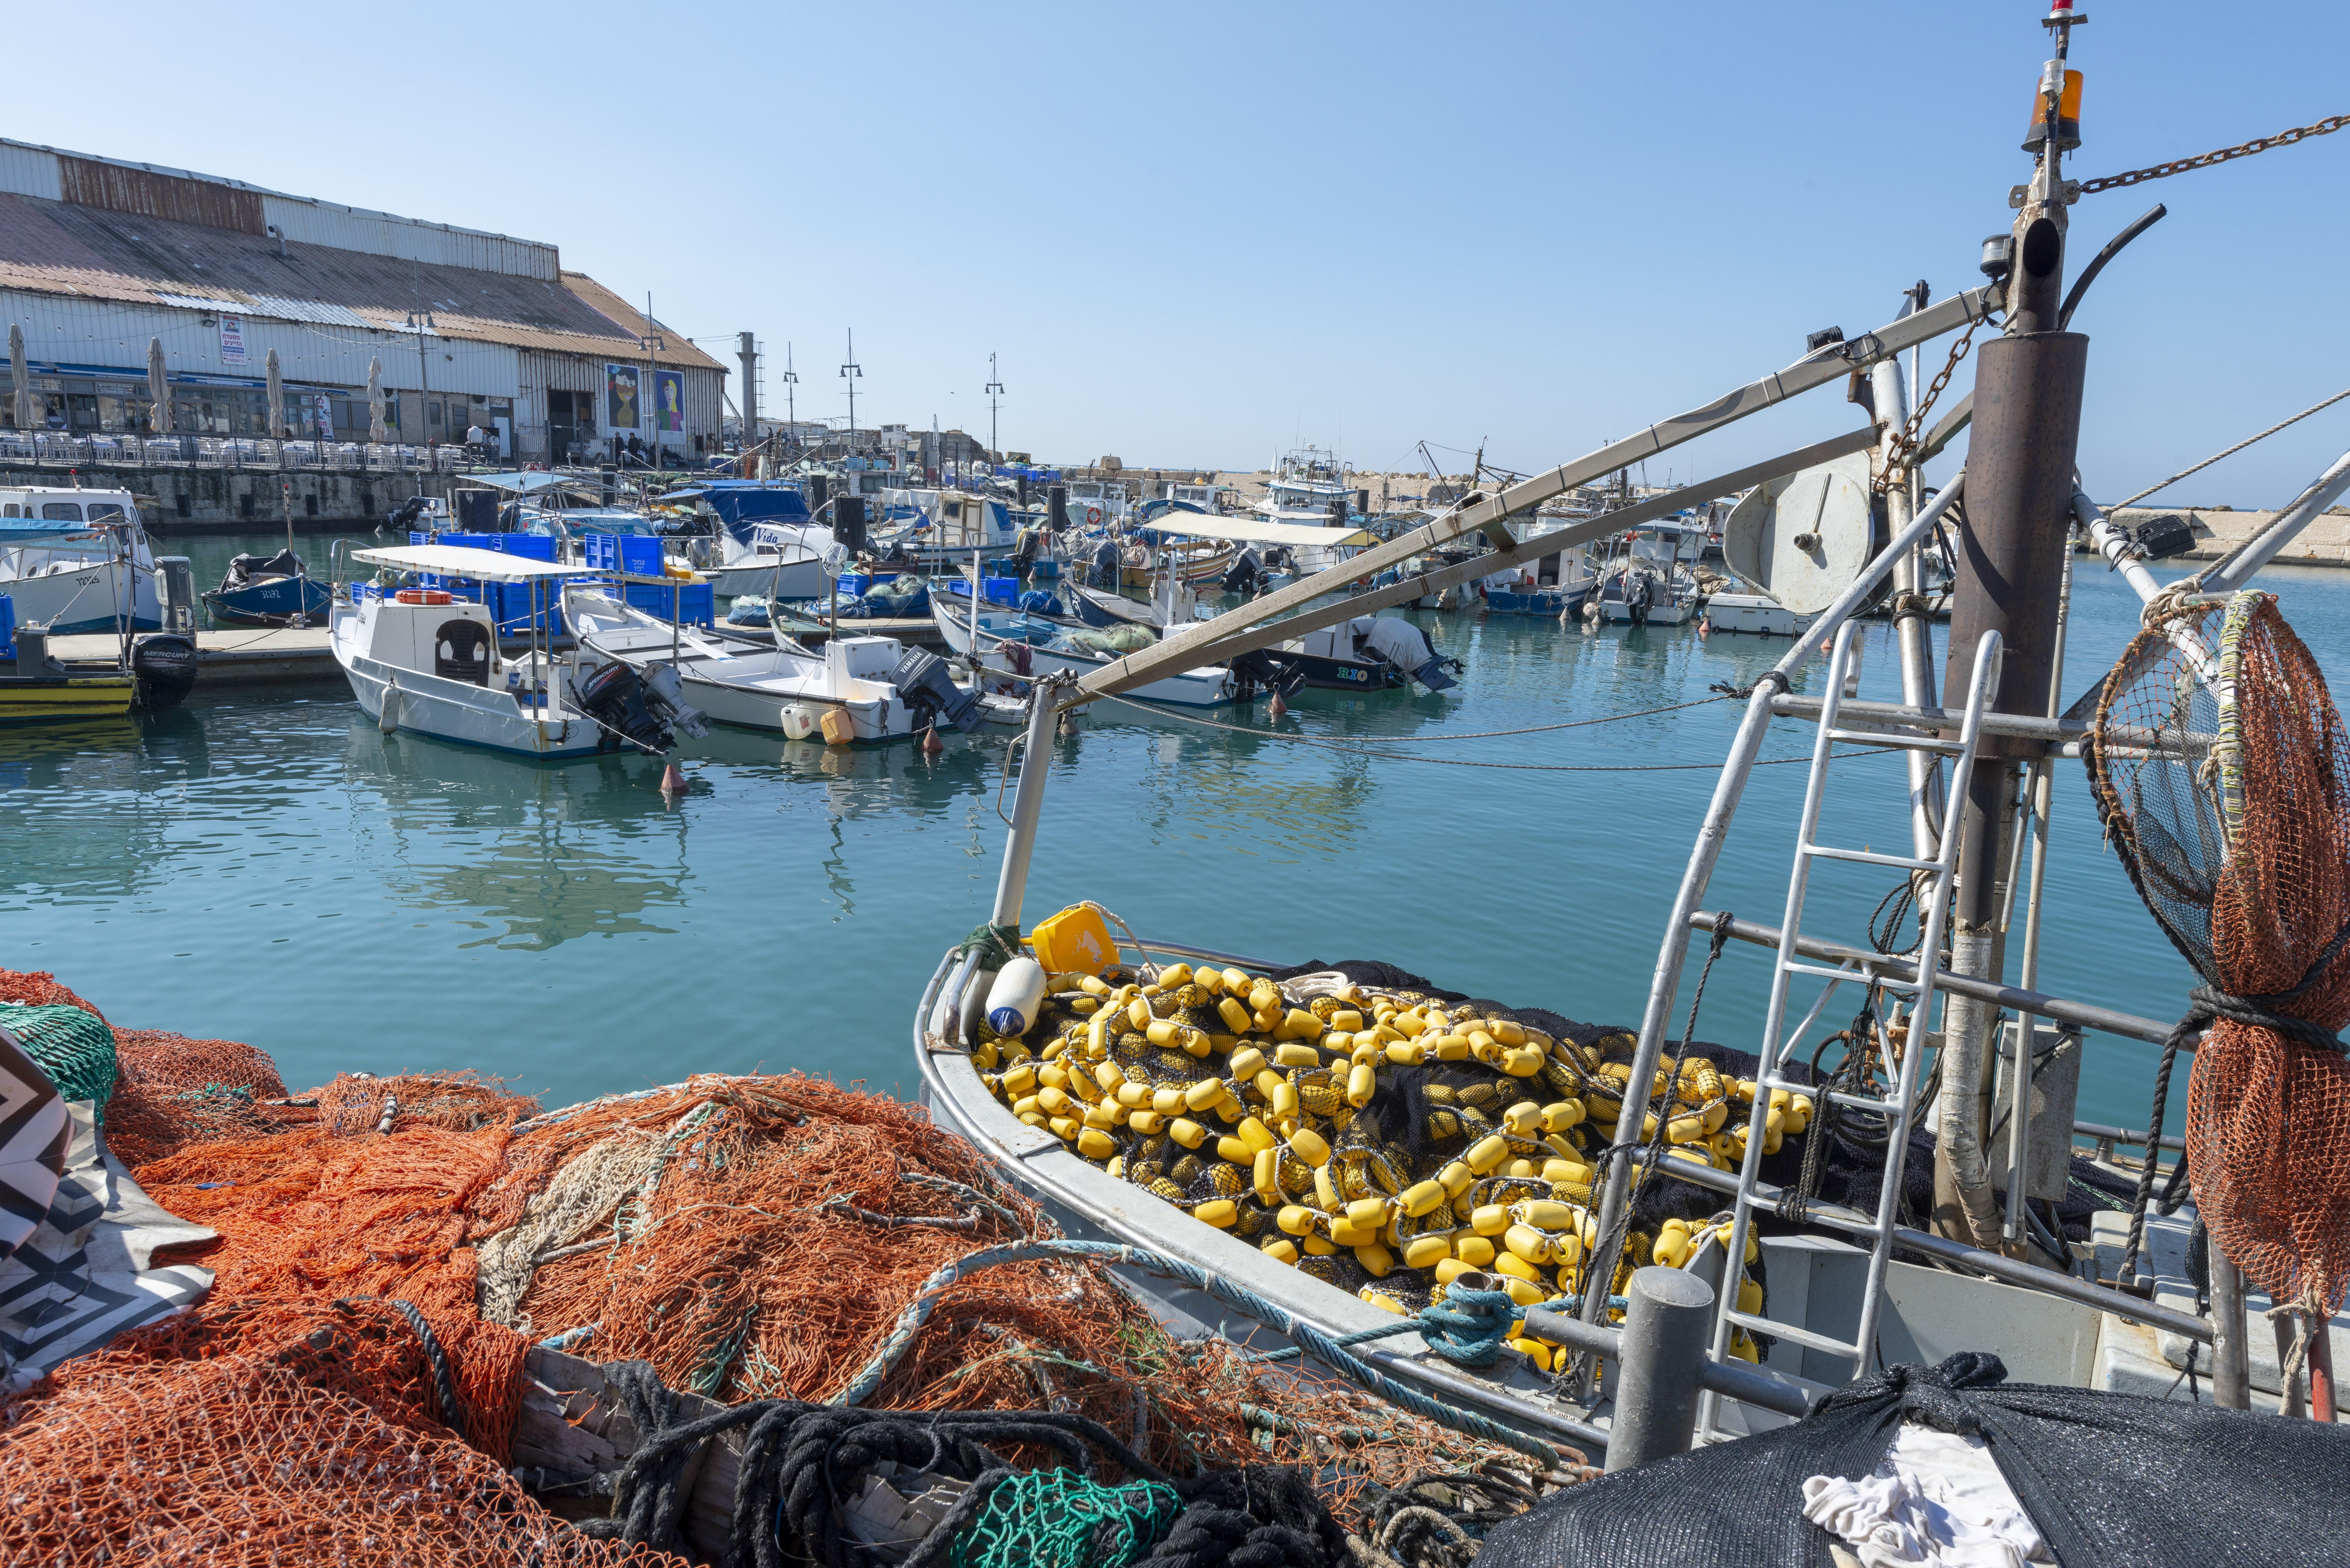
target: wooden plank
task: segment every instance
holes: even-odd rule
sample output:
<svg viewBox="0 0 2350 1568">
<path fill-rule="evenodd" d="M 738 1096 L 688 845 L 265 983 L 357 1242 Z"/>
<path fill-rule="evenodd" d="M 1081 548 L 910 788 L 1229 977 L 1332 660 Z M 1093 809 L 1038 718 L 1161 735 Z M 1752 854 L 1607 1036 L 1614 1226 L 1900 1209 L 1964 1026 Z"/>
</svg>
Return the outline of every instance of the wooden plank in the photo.
<svg viewBox="0 0 2350 1568">
<path fill-rule="evenodd" d="M 1866 427 L 1745 468 L 1697 483 L 1596 517 L 1578 520 L 1559 530 L 1513 542 L 1503 549 L 1344 598 L 1333 599 L 1285 619 L 1263 623 L 1232 633 L 1216 644 L 1215 662 L 1432 593 L 1629 529 L 1674 512 L 1870 447 L 1877 437 L 1873 428 Z M 1076 707 L 1103 693 L 1089 692 L 1087 684 L 1064 696 L 1063 707 Z"/>
<path fill-rule="evenodd" d="M 1861 337 L 1736 389 L 1716 400 L 1494 493 L 1476 493 L 1453 511 L 1390 542 L 1195 628 L 1171 634 L 1149 649 L 1127 656 L 1087 676 L 1077 688 L 1081 698 L 1113 694 L 1177 671 L 1216 663 L 1248 646 L 1239 635 L 1312 603 L 1350 579 L 1377 573 L 1588 483 L 1801 393 L 1843 378 L 1884 358 L 1985 316 L 1987 289 L 1978 288 L 1949 298 Z"/>
</svg>

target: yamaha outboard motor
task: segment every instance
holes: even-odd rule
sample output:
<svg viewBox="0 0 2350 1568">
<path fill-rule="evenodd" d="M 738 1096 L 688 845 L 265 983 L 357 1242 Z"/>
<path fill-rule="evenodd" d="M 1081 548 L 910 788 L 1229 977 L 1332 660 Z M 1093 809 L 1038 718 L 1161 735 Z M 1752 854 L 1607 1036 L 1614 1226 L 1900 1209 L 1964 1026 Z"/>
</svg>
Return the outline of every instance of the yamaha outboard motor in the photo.
<svg viewBox="0 0 2350 1568">
<path fill-rule="evenodd" d="M 1445 660 L 1435 654 L 1423 628 L 1399 617 L 1385 616 L 1373 618 L 1359 640 L 1360 644 L 1430 691 L 1441 691 L 1458 684 L 1447 671 L 1447 665 L 1458 670 L 1458 660 Z"/>
<path fill-rule="evenodd" d="M 1266 649 L 1253 649 L 1227 660 L 1228 666 L 1241 680 L 1243 697 L 1251 696 L 1257 691 L 1272 691 L 1285 697 L 1294 694 L 1305 685 L 1305 672 L 1301 663 Z"/>
<path fill-rule="evenodd" d="M 133 647 L 132 666 L 139 706 L 151 711 L 178 705 L 193 687 L 198 672 L 198 652 L 193 638 L 173 633 L 160 633 L 140 637 Z"/>
<path fill-rule="evenodd" d="M 1118 545 L 1115 540 L 1105 539 L 1097 547 L 1093 555 L 1088 581 L 1088 586 L 1114 589 L 1118 587 L 1120 565 Z"/>
<path fill-rule="evenodd" d="M 675 742 L 672 734 L 652 713 L 643 681 L 630 666 L 617 660 L 598 669 L 579 685 L 577 692 L 581 709 L 598 722 L 602 732 L 598 747 L 599 752 L 620 750 L 624 741 L 655 755 L 668 752 Z"/>
<path fill-rule="evenodd" d="M 920 729 L 940 720 L 966 733 L 977 729 L 983 721 L 977 694 L 954 685 L 944 660 L 925 649 L 907 649 L 890 673 L 889 681 Z"/>
<path fill-rule="evenodd" d="M 385 521 L 385 527 L 394 530 L 411 530 L 426 514 L 427 506 L 424 497 L 419 496 L 411 498 L 390 513 Z"/>
</svg>

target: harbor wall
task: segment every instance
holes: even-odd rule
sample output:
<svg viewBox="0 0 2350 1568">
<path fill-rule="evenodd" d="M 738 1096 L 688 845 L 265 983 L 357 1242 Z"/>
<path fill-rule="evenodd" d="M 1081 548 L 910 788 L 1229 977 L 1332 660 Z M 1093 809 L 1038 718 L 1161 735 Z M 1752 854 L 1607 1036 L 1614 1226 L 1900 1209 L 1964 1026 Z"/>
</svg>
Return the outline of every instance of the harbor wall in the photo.
<svg viewBox="0 0 2350 1568">
<path fill-rule="evenodd" d="M 142 520 L 153 536 L 248 532 L 285 526 L 289 508 L 296 529 L 360 526 L 372 528 L 400 504 L 421 494 L 447 500 L 455 475 L 447 473 L 358 471 L 88 466 L 78 471 L 82 487 L 127 489 L 137 498 Z M 0 464 L 0 486 L 71 486 L 76 481 L 57 467 Z"/>
<path fill-rule="evenodd" d="M 2176 560 L 2204 562 L 2218 560 L 2264 529 L 2279 514 L 2275 510 L 2189 509 L 2164 507 L 2131 507 L 2116 510 L 2111 515 L 2118 526 L 2132 527 L 2158 515 L 2177 515 L 2189 520 L 2196 539 L 2195 547 Z M 2277 564 L 2350 567 L 2350 509 L 2337 506 L 2315 519 L 2274 558 Z"/>
</svg>

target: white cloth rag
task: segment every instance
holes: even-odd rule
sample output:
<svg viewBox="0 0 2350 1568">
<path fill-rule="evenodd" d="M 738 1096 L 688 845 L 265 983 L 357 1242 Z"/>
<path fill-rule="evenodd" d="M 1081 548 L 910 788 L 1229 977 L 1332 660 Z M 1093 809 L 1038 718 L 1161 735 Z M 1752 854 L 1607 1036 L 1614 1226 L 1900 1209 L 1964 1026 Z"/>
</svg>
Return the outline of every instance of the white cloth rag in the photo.
<svg viewBox="0 0 2350 1568">
<path fill-rule="evenodd" d="M 2015 1568 L 2054 1561 L 2029 1516 L 2019 1505 L 1981 1438 L 1944 1433 L 1918 1424 L 1905 1424 L 1873 1475 L 1857 1481 L 1822 1474 L 1803 1482 L 1803 1513 L 1850 1546 L 1865 1568 Z"/>
</svg>

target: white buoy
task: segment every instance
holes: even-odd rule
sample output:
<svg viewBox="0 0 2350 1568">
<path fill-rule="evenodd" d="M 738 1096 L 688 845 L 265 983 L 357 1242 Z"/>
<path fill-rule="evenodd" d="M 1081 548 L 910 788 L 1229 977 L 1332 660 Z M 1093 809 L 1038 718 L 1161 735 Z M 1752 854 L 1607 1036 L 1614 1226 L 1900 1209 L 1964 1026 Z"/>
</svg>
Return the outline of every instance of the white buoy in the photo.
<svg viewBox="0 0 2350 1568">
<path fill-rule="evenodd" d="M 399 725 L 399 712 L 401 691 L 395 683 L 387 683 L 380 706 L 379 728 L 384 734 L 395 733 Z"/>
<path fill-rule="evenodd" d="M 1048 976 L 1036 961 L 1024 956 L 1013 959 L 995 976 L 987 996 L 986 1017 L 989 1027 L 999 1036 L 1014 1037 L 1024 1034 L 1036 1016 L 1045 996 Z"/>
</svg>

